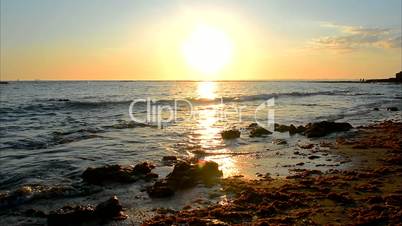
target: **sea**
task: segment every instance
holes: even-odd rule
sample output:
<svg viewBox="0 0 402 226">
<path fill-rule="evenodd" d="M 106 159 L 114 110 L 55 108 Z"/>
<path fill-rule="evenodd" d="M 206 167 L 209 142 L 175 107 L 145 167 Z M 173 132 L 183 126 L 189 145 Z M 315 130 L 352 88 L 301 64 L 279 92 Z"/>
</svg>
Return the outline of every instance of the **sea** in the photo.
<svg viewBox="0 0 402 226">
<path fill-rule="evenodd" d="M 153 170 L 162 178 L 172 170 L 172 166 L 161 161 L 164 156 L 176 156 L 181 159 L 196 157 L 217 162 L 225 177 L 238 176 L 255 179 L 268 174 L 273 177 L 285 177 L 298 168 L 323 170 L 349 168 L 353 162 L 344 161 L 342 156 L 320 151 L 325 150 L 325 145 L 319 146 L 323 139 L 332 142 L 342 133 L 332 134 L 322 139 L 309 139 L 300 134 L 292 135 L 272 131 L 273 123 L 298 126 L 325 120 L 350 123 L 354 128 L 386 120 L 402 120 L 402 84 L 319 81 L 17 81 L 0 85 L 0 197 L 9 196 L 19 189 L 29 187 L 29 191 L 10 203 L 0 202 L 0 225 L 22 225 L 42 220 L 27 217 L 22 213 L 26 210 L 32 208 L 47 212 L 69 204 L 96 203 L 116 194 L 128 211 L 129 220 L 113 224 L 129 225 L 136 224 L 151 216 L 155 208 L 180 209 L 187 205 L 200 206 L 213 202 L 224 202 L 227 197 L 216 195 L 212 197 L 211 192 L 219 192 L 219 188 L 198 187 L 183 191 L 171 198 L 165 199 L 150 199 L 144 190 L 151 182 L 138 182 L 130 184 L 112 184 L 102 187 L 85 185 L 80 176 L 86 168 L 111 164 L 132 165 L 146 161 L 151 162 L 157 167 Z M 246 127 L 252 123 L 257 123 L 274 133 L 264 137 L 250 137 Z M 222 140 L 221 131 L 234 128 L 241 130 L 240 139 Z M 299 147 L 314 143 L 319 158 L 309 159 L 299 153 L 312 152 Z M 400 111 L 387 111 L 388 107 L 397 107 Z"/>
</svg>

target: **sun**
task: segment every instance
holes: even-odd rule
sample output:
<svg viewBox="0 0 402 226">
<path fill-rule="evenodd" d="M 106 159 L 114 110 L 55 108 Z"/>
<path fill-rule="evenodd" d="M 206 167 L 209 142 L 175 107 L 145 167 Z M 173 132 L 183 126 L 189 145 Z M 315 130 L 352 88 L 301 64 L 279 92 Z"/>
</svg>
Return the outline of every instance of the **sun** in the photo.
<svg viewBox="0 0 402 226">
<path fill-rule="evenodd" d="M 233 44 L 231 40 L 227 34 L 221 30 L 217 28 L 211 26 L 205 25 L 199 25 L 189 36 L 182 45 L 182 52 L 185 59 L 188 64 L 194 69 L 204 74 L 214 74 L 221 70 L 225 65 L 229 63 L 232 57 L 233 53 Z"/>
</svg>

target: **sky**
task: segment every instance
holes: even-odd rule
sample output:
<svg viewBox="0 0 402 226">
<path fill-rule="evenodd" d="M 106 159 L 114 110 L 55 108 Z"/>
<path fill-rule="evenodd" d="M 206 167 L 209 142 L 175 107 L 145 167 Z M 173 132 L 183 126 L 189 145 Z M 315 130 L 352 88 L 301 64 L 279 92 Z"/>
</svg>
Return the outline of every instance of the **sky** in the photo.
<svg viewBox="0 0 402 226">
<path fill-rule="evenodd" d="M 315 0 L 207 1 L 177 1 L 153 0 L 145 1 L 123 0 L 95 0 L 91 1 L 69 0 L 0 0 L 0 80 L 7 80 L 198 80 L 202 79 L 209 80 L 283 80 L 387 78 L 402 70 L 401 29 L 402 0 Z"/>
</svg>

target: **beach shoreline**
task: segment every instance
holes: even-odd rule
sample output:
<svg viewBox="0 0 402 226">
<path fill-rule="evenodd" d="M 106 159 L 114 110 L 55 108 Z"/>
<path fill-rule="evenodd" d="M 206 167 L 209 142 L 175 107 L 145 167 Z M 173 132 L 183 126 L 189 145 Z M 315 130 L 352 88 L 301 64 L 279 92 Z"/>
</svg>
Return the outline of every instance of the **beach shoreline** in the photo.
<svg viewBox="0 0 402 226">
<path fill-rule="evenodd" d="M 224 203 L 213 205 L 199 209 L 189 209 L 178 211 L 168 211 L 145 221 L 142 225 L 185 224 L 210 225 L 230 225 L 234 224 L 243 225 L 269 225 L 273 224 L 316 225 L 332 224 L 347 225 L 378 224 L 392 225 L 400 223 L 402 218 L 401 204 L 402 200 L 402 158 L 401 154 L 402 140 L 400 133 L 402 129 L 402 123 L 386 121 L 375 124 L 358 128 L 356 133 L 347 137 L 338 139 L 332 151 L 350 158 L 354 165 L 353 169 L 343 170 L 331 170 L 327 172 L 322 172 L 314 170 L 300 170 L 285 178 L 272 178 L 268 176 L 257 180 L 248 180 L 238 177 L 223 179 L 221 183 L 223 193 L 229 193 L 234 197 Z"/>
</svg>

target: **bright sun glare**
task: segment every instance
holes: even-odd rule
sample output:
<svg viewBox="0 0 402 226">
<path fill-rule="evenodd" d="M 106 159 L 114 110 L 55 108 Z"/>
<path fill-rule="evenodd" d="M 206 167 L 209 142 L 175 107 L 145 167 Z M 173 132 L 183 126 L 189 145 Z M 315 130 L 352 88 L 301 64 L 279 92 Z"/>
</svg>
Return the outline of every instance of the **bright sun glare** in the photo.
<svg viewBox="0 0 402 226">
<path fill-rule="evenodd" d="M 206 74 L 215 74 L 227 64 L 231 60 L 233 52 L 233 44 L 231 40 L 227 35 L 227 34 L 217 28 L 206 25 L 200 25 L 191 33 L 187 40 L 183 43 L 182 47 L 182 51 L 185 59 L 190 66 L 200 72 Z"/>
</svg>

